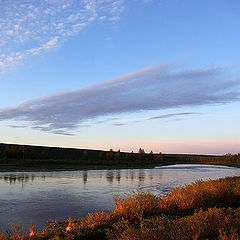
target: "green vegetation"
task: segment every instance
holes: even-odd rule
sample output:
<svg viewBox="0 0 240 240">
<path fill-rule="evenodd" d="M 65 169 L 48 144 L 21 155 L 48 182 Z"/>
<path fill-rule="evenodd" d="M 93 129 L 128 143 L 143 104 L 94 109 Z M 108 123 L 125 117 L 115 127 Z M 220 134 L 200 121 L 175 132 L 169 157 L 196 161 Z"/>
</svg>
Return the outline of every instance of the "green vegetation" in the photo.
<svg viewBox="0 0 240 240">
<path fill-rule="evenodd" d="M 111 149 L 107 151 L 80 149 L 66 148 L 48 147 L 10 144 L 0 144 L 0 171 L 29 170 L 73 170 L 82 169 L 125 168 L 150 168 L 159 165 L 164 165 L 184 163 L 194 163 L 215 164 L 219 164 L 240 167 L 240 154 L 234 155 L 229 154 L 222 156 L 193 155 L 175 154 L 171 154 L 153 153 L 152 151 L 149 153 L 145 153 L 144 149 L 139 149 L 138 153 L 130 152 L 132 153 L 121 152 L 120 149 L 116 152 Z"/>
<path fill-rule="evenodd" d="M 72 239 L 93 240 L 97 239 L 122 240 L 173 240 L 177 239 L 186 240 L 203 240 L 207 239 L 212 240 L 235 240 L 240 239 L 240 177 L 233 177 L 216 180 L 211 180 L 204 182 L 200 181 L 174 189 L 164 196 L 158 196 L 148 193 L 139 192 L 122 198 L 116 196 L 114 200 L 115 207 L 110 213 L 102 212 L 96 212 L 80 219 L 69 219 L 63 222 L 50 222 L 40 231 L 36 231 L 31 226 L 30 233 L 26 233 L 23 229 L 13 226 L 9 232 L 3 231 L 0 235 L 0 240 L 10 239 L 14 240 L 21 239 Z"/>
<path fill-rule="evenodd" d="M 156 154 L 145 154 L 144 150 L 140 149 L 138 153 L 122 153 L 120 149 L 116 152 L 111 149 L 108 151 L 93 150 L 64 148 L 20 145 L 8 144 L 0 144 L 0 170 L 52 170 L 69 170 L 89 168 L 116 168 L 147 167 L 145 166 L 152 167 L 161 164 L 163 157 L 162 153 Z"/>
<path fill-rule="evenodd" d="M 204 163 L 211 164 L 222 164 L 231 166 L 240 167 L 240 153 L 238 154 L 233 155 L 229 153 L 228 154 L 221 156 L 210 156 L 212 157 L 206 156 L 198 156 L 194 158 L 192 157 L 187 157 L 187 160 L 192 161 L 197 161 L 199 163 L 206 164 Z"/>
</svg>

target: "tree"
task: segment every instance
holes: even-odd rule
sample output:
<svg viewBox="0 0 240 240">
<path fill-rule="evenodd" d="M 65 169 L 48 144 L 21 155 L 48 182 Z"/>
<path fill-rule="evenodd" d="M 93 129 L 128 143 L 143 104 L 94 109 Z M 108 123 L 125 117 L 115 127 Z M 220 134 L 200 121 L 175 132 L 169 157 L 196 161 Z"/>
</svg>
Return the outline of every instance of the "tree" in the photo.
<svg viewBox="0 0 240 240">
<path fill-rule="evenodd" d="M 99 152 L 98 156 L 99 160 L 102 160 L 103 158 L 103 153 L 101 152 Z"/>
<path fill-rule="evenodd" d="M 121 160 L 121 156 L 120 149 L 116 152 L 118 153 L 115 153 L 114 158 L 117 162 L 118 161 Z"/>
<path fill-rule="evenodd" d="M 133 160 L 135 159 L 135 155 L 133 151 L 130 153 L 130 160 L 134 161 Z"/>
<path fill-rule="evenodd" d="M 41 153 L 41 157 L 44 159 L 48 159 L 49 158 L 48 153 L 46 149 L 44 149 Z"/>
<path fill-rule="evenodd" d="M 153 151 L 151 150 L 149 154 L 149 161 L 153 161 L 154 159 Z"/>
<path fill-rule="evenodd" d="M 84 160 L 88 160 L 88 153 L 86 149 L 83 151 L 83 156 Z"/>
<path fill-rule="evenodd" d="M 114 156 L 113 149 L 110 149 L 109 153 L 108 151 L 107 154 L 107 159 L 109 160 L 113 160 Z"/>
<path fill-rule="evenodd" d="M 144 160 L 145 158 L 145 153 L 144 149 L 142 149 L 140 148 L 138 153 L 138 157 L 140 160 Z"/>
<path fill-rule="evenodd" d="M 157 153 L 154 157 L 154 160 L 158 162 L 163 160 L 163 155 L 160 151 L 158 155 Z"/>
</svg>

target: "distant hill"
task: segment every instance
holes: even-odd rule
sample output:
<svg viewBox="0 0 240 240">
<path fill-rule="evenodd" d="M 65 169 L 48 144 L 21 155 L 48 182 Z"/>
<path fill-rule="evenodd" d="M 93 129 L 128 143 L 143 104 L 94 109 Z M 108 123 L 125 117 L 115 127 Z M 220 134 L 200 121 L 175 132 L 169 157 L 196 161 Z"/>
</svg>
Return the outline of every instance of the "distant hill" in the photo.
<svg viewBox="0 0 240 240">
<path fill-rule="evenodd" d="M 24 145 L 0 143 L 0 170 L 24 168 L 38 168 L 73 169 L 85 167 L 107 167 L 105 168 L 114 167 L 153 167 L 159 165 L 164 165 L 180 163 L 200 163 L 221 164 L 225 164 L 237 166 L 240 162 L 240 155 L 232 155 L 230 154 L 222 156 L 203 155 L 183 154 L 175 154 L 147 153 L 141 147 L 137 153 L 131 152 L 132 153 L 118 151 L 114 151 L 111 149 L 108 151 L 85 149 L 54 147 Z"/>
</svg>

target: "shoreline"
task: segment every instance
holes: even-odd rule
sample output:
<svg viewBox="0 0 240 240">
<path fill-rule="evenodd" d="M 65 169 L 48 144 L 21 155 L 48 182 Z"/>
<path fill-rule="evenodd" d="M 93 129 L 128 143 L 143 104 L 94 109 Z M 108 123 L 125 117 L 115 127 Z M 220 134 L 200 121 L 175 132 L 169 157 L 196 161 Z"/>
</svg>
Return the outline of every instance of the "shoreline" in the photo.
<svg viewBox="0 0 240 240">
<path fill-rule="evenodd" d="M 82 165 L 68 166 L 64 165 L 56 167 L 37 166 L 32 167 L 32 166 L 27 167 L 9 166 L 5 168 L 4 169 L 2 165 L 0 165 L 0 173 L 9 172 L 51 172 L 70 171 L 74 171 L 95 170 L 112 170 L 117 169 L 115 170 L 122 169 L 151 169 L 156 167 L 169 166 L 177 164 L 181 164 L 204 165 L 209 165 L 224 166 L 229 167 L 240 168 L 240 164 L 215 163 L 207 162 L 202 163 L 200 162 L 170 162 L 172 163 L 152 164 L 140 165 L 136 165 L 132 164 L 130 165 L 122 164 L 124 165 Z"/>
<path fill-rule="evenodd" d="M 181 187 L 176 187 L 168 193 L 162 196 L 149 193 L 141 192 L 130 194 L 124 197 L 114 197 L 114 203 L 115 207 L 109 212 L 98 212 L 90 213 L 85 217 L 81 218 L 69 219 L 60 222 L 56 221 L 49 222 L 42 230 L 37 231 L 33 226 L 28 230 L 17 228 L 13 224 L 13 229 L 7 232 L 5 231 L 0 232 L 0 240 L 11 239 L 33 240 L 58 239 L 79 239 L 88 240 L 92 239 L 107 240 L 119 240 L 126 239 L 130 240 L 137 239 L 155 240 L 176 239 L 207 239 L 212 240 L 217 239 L 222 240 L 227 239 L 240 240 L 240 193 L 239 189 L 240 183 L 240 177 L 227 177 L 216 180 L 198 181 L 191 184 L 187 184 Z M 18 235 L 18 238 L 10 238 L 14 236 Z"/>
</svg>

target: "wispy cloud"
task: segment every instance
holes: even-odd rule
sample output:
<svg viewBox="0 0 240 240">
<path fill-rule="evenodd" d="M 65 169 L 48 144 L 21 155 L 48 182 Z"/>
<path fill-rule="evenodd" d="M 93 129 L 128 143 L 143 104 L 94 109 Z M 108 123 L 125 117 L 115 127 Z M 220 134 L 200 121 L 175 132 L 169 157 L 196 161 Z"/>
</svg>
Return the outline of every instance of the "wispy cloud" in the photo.
<svg viewBox="0 0 240 240">
<path fill-rule="evenodd" d="M 8 127 L 13 128 L 26 128 L 26 126 L 22 125 L 8 125 Z"/>
<path fill-rule="evenodd" d="M 66 92 L 37 99 L 26 102 L 14 108 L 4 109 L 0 111 L 0 120 L 7 120 L 11 119 L 28 121 L 36 129 L 58 133 L 64 133 L 71 134 L 71 130 L 75 130 L 80 126 L 98 117 L 111 116 L 122 113 L 138 112 L 150 110 L 160 110 L 174 108 L 180 108 L 188 106 L 195 106 L 224 103 L 236 101 L 240 101 L 240 94 L 239 89 L 240 83 L 240 79 L 233 80 L 228 78 L 224 69 L 220 68 L 208 68 L 188 70 L 178 70 L 174 65 L 168 64 L 162 64 L 141 69 L 107 81 L 74 91 Z M 179 113 L 163 115 L 151 118 L 150 119 L 164 118 L 183 115 L 189 115 L 194 113 L 183 112 L 185 113 Z"/>
<path fill-rule="evenodd" d="M 124 126 L 128 124 L 122 123 L 113 123 L 113 126 L 118 126 L 116 127 L 120 126 Z"/>
<path fill-rule="evenodd" d="M 156 116 L 150 117 L 131 118 L 124 118 L 122 119 L 118 118 L 110 120 L 104 121 L 105 122 L 110 122 L 115 126 L 124 126 L 133 123 L 142 122 L 148 120 L 161 120 L 171 118 L 175 118 L 178 120 L 183 119 L 182 117 L 193 115 L 198 115 L 201 113 L 189 112 L 177 112 L 179 113 L 164 114 Z"/>
<path fill-rule="evenodd" d="M 16 0 L 0 0 L 0 74 L 13 69 L 17 65 L 23 62 L 29 57 L 41 54 L 59 46 L 68 38 L 76 34 L 91 23 L 98 20 L 112 21 L 113 22 L 119 19 L 121 14 L 124 9 L 124 0 L 58 0 L 60 1 L 38 0 L 33 1 L 29 0 L 22 1 Z"/>
<path fill-rule="evenodd" d="M 173 117 L 186 116 L 199 114 L 200 113 L 186 112 L 182 112 L 184 113 L 179 113 L 165 114 L 161 115 L 148 118 L 148 120 L 152 120 L 161 119 L 169 118 Z"/>
</svg>

